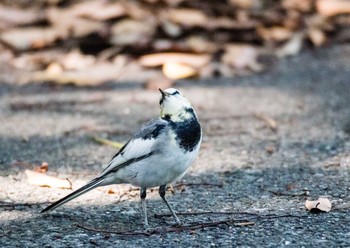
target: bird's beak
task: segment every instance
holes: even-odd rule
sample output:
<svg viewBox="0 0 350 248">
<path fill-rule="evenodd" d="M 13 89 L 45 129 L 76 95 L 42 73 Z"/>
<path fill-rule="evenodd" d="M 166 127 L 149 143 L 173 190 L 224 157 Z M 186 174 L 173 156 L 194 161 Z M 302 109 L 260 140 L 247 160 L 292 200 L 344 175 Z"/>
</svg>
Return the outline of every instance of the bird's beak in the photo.
<svg viewBox="0 0 350 248">
<path fill-rule="evenodd" d="M 161 91 L 162 97 L 163 98 L 169 95 L 170 94 L 166 92 L 159 88 L 160 93 Z"/>
</svg>

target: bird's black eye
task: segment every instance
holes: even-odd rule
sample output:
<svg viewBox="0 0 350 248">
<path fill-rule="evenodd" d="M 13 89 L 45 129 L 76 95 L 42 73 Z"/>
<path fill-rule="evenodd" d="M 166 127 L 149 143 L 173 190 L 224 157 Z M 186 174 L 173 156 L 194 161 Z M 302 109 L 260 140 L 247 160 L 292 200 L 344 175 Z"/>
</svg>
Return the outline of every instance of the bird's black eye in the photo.
<svg viewBox="0 0 350 248">
<path fill-rule="evenodd" d="M 176 95 L 180 93 L 176 90 L 177 91 L 175 91 L 170 95 Z"/>
</svg>

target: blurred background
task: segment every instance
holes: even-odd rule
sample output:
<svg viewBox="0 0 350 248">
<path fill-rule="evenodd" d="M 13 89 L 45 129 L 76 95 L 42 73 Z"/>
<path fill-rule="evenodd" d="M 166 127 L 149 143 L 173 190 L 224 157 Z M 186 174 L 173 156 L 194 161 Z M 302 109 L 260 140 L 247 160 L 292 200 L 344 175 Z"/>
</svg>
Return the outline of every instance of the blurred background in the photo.
<svg viewBox="0 0 350 248">
<path fill-rule="evenodd" d="M 175 80 L 186 78 L 230 77 L 259 72 L 271 68 L 281 57 L 292 56 L 300 53 L 304 50 L 328 46 L 335 43 L 347 43 L 350 39 L 350 0 L 222 0 L 218 1 L 204 0 L 135 0 L 131 1 L 91 0 L 86 1 L 76 0 L 3 0 L 0 4 L 0 81 L 23 84 L 30 82 L 53 82 L 57 84 L 95 85 L 107 82 L 139 82 L 149 89 L 163 88 L 171 86 Z"/>
</svg>

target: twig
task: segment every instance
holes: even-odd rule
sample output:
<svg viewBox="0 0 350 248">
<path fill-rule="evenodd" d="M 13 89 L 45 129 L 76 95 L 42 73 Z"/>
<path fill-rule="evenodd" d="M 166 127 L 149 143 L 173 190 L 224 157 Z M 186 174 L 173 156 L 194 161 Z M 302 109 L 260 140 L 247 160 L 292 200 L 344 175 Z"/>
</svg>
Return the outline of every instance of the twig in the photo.
<svg viewBox="0 0 350 248">
<path fill-rule="evenodd" d="M 143 235 L 148 236 L 152 235 L 152 234 L 145 231 L 113 231 L 98 229 L 91 227 L 86 226 L 79 224 L 75 225 L 79 228 L 89 231 L 104 233 L 107 233 L 121 235 L 125 236 L 136 235 Z"/>
<path fill-rule="evenodd" d="M 205 211 L 201 212 L 176 212 L 176 215 L 186 216 L 195 215 L 233 215 L 244 215 L 259 216 L 259 214 L 255 213 L 243 212 L 227 211 L 229 212 L 217 211 Z M 154 214 L 155 219 L 156 218 L 166 217 L 170 217 L 173 216 L 169 213 L 165 214 Z"/>
<path fill-rule="evenodd" d="M 219 187 L 223 187 L 223 183 L 210 183 L 206 182 L 194 183 L 183 183 L 182 182 L 175 184 L 174 187 L 190 186 L 210 186 Z"/>
<path fill-rule="evenodd" d="M 309 195 L 309 191 L 305 190 L 304 192 L 300 193 L 290 193 L 275 191 L 269 190 L 269 192 L 277 196 L 289 196 L 296 197 L 303 196 L 307 196 Z"/>
<path fill-rule="evenodd" d="M 126 195 L 128 195 L 129 192 L 131 192 L 131 190 L 123 192 L 120 196 L 119 194 L 119 196 L 116 202 L 116 203 L 120 203 L 122 198 Z"/>
<path fill-rule="evenodd" d="M 234 219 L 230 218 L 223 220 L 218 220 L 210 222 L 194 223 L 186 225 L 180 226 L 160 228 L 157 228 L 145 231 L 135 231 L 131 230 L 127 231 L 114 231 L 98 229 L 81 225 L 82 224 L 77 224 L 77 227 L 90 231 L 106 233 L 129 236 L 137 236 L 139 235 L 150 236 L 154 234 L 161 234 L 173 232 L 191 231 L 201 229 L 208 227 L 214 227 L 225 224 L 226 225 L 244 226 L 255 225 L 255 223 L 253 220 L 265 219 L 288 218 L 306 218 L 309 216 L 297 216 L 288 214 L 286 215 L 260 215 L 253 213 L 247 213 L 243 212 L 243 214 L 248 214 L 256 216 L 252 219 Z M 234 213 L 238 213 L 236 212 L 200 212 L 200 214 L 215 213 L 227 214 Z M 188 213 L 177 213 L 180 214 L 185 215 Z"/>
<path fill-rule="evenodd" d="M 196 223 L 180 226 L 175 226 L 162 228 L 158 228 L 152 229 L 145 231 L 132 231 L 134 230 L 126 231 L 114 231 L 98 229 L 81 225 L 82 224 L 77 224 L 77 227 L 81 228 L 85 230 L 97 232 L 114 234 L 128 236 L 136 236 L 140 235 L 149 236 L 155 234 L 160 234 L 173 232 L 190 231 L 201 229 L 208 227 L 213 227 L 218 226 L 224 224 L 228 225 L 233 224 L 233 225 L 242 226 L 253 225 L 256 223 L 249 220 L 245 220 L 225 219 L 227 220 L 222 220 L 214 221 L 210 222 Z"/>
<path fill-rule="evenodd" d="M 178 212 L 175 214 L 184 216 L 195 215 L 244 215 L 248 215 L 252 216 L 250 220 L 249 221 L 261 219 L 267 219 L 286 218 L 304 218 L 308 216 L 301 216 L 288 214 L 284 215 L 276 215 L 272 214 L 264 215 L 259 215 L 258 213 L 242 212 L 229 211 L 225 212 L 219 211 L 205 211 L 201 212 Z M 166 217 L 170 217 L 172 216 L 169 212 L 169 214 L 154 214 L 155 219 L 156 218 Z"/>
<path fill-rule="evenodd" d="M 32 203 L 8 203 L 0 202 L 0 208 L 6 208 L 8 207 L 14 209 L 16 207 L 22 207 L 20 206 L 27 207 L 37 206 L 41 205 L 50 204 L 53 202 L 48 202 Z"/>
<path fill-rule="evenodd" d="M 68 189 L 72 190 L 73 189 L 73 185 L 69 178 L 66 178 L 66 179 L 69 183 L 70 184 L 70 188 Z"/>
<path fill-rule="evenodd" d="M 254 113 L 254 117 L 256 117 L 258 119 L 264 121 L 267 126 L 268 127 L 274 132 L 276 132 L 278 128 L 277 122 L 274 119 L 267 115 L 262 113 Z"/>
<path fill-rule="evenodd" d="M 21 101 L 13 102 L 9 105 L 11 109 L 16 111 L 21 110 L 46 110 L 50 108 L 55 108 L 59 109 L 65 106 L 69 106 L 81 104 L 92 104 L 104 102 L 108 99 L 107 98 L 101 95 L 95 95 L 97 96 L 93 96 L 88 99 L 78 99 L 61 101 L 57 100 L 44 101 L 30 102 Z"/>
</svg>

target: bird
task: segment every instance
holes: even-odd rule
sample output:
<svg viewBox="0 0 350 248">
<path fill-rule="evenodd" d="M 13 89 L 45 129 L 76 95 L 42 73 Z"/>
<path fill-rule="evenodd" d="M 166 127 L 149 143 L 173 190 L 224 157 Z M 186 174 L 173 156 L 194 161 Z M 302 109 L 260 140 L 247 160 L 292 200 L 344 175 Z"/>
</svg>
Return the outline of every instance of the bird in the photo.
<svg viewBox="0 0 350 248">
<path fill-rule="evenodd" d="M 159 103 L 160 107 L 160 116 L 148 122 L 137 131 L 131 138 L 112 158 L 100 175 L 85 185 L 45 208 L 41 211 L 42 213 L 50 211 L 97 187 L 115 184 L 130 184 L 140 188 L 141 205 L 143 217 L 143 223 L 145 228 L 149 228 L 149 224 L 147 216 L 146 193 L 147 188 L 159 187 L 159 195 L 171 213 L 176 222 L 176 225 L 181 225 L 181 222 L 165 197 L 165 193 L 168 185 L 182 178 L 196 158 L 199 151 L 202 138 L 202 130 L 196 113 L 190 102 L 177 90 L 173 88 L 169 88 L 165 90 L 159 89 L 161 95 Z"/>
</svg>

